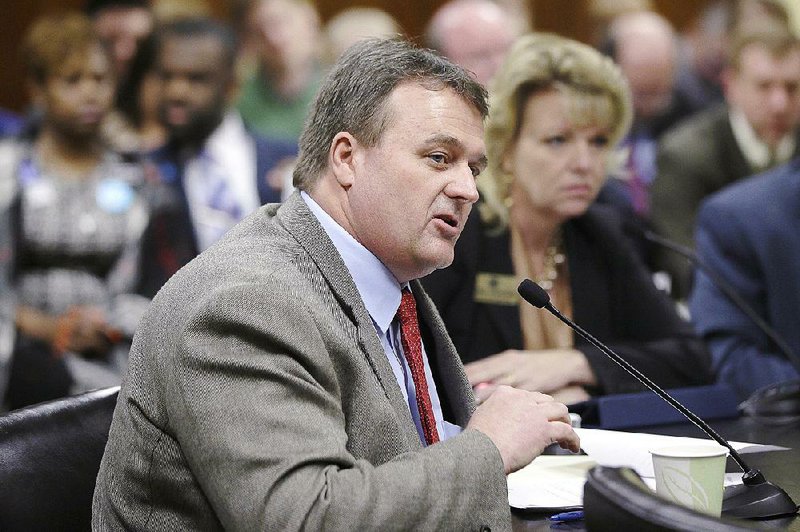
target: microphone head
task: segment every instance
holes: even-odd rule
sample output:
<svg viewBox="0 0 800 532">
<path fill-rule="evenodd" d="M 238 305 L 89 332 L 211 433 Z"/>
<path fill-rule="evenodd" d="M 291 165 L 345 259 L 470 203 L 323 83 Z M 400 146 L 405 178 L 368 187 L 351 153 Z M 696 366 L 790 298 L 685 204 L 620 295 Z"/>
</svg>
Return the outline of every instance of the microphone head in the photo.
<svg viewBox="0 0 800 532">
<path fill-rule="evenodd" d="M 550 302 L 550 297 L 544 289 L 536 283 L 529 279 L 524 279 L 518 287 L 518 292 L 522 298 L 537 308 L 545 308 Z"/>
</svg>

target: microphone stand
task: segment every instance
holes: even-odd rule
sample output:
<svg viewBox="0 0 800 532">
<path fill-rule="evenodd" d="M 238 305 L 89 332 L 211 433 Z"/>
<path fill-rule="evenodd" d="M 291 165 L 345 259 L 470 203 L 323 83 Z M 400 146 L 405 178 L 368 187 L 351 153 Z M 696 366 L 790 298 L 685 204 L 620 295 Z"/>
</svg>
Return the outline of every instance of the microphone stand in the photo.
<svg viewBox="0 0 800 532">
<path fill-rule="evenodd" d="M 767 481 L 760 471 L 749 467 L 730 443 L 714 431 L 709 425 L 615 352 L 564 315 L 552 304 L 546 291 L 529 279 L 524 279 L 518 288 L 519 294 L 529 303 L 538 308 L 546 309 L 634 377 L 664 400 L 715 441 L 729 450 L 731 456 L 744 473 L 742 478 L 743 484 L 729 490 L 723 503 L 723 512 L 734 517 L 759 518 L 771 517 L 797 513 L 798 507 L 787 493 L 779 487 Z"/>
</svg>

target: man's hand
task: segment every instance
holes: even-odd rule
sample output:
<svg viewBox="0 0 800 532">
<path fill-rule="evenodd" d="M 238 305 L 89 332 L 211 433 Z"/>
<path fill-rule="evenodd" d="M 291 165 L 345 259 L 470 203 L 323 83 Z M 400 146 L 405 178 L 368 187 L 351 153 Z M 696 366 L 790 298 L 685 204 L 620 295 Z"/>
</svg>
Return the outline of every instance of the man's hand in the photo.
<svg viewBox="0 0 800 532">
<path fill-rule="evenodd" d="M 498 386 L 494 391 L 475 411 L 467 427 L 483 432 L 492 440 L 501 454 L 506 474 L 516 471 L 529 463 L 550 444 L 557 443 L 563 448 L 578 452 L 580 448 L 579 438 L 570 425 L 567 407 L 563 404 L 556 402 L 548 395 L 516 389 L 506 386 Z"/>
</svg>

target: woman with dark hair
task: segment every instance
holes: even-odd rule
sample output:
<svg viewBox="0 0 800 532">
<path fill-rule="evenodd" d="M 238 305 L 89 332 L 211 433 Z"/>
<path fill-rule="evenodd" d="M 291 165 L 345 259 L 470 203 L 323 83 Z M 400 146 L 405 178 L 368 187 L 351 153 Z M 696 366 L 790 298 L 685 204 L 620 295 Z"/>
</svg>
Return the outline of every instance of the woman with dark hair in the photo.
<svg viewBox="0 0 800 532">
<path fill-rule="evenodd" d="M 137 281 L 138 243 L 149 214 L 142 196 L 143 176 L 140 166 L 124 162 L 106 147 L 100 133 L 101 125 L 112 104 L 115 86 L 110 58 L 86 17 L 76 12 L 60 16 L 45 17 L 35 22 L 22 45 L 28 69 L 33 102 L 41 114 L 40 126 L 31 141 L 3 144 L 1 148 L 3 183 L 13 195 L 8 210 L 13 237 L 4 260 L 11 260 L 11 287 L 15 301 L 16 344 L 12 358 L 6 400 L 12 408 L 119 381 L 126 362 L 126 343 L 147 301 L 132 294 Z"/>
<path fill-rule="evenodd" d="M 155 36 L 152 34 L 140 41 L 125 78 L 120 81 L 116 96 L 116 112 L 110 114 L 104 125 L 104 134 L 117 151 L 134 155 L 140 155 L 149 153 L 165 144 L 167 137 L 167 133 L 158 116 L 158 108 L 160 97 L 161 84 L 156 67 L 157 44 Z"/>
</svg>

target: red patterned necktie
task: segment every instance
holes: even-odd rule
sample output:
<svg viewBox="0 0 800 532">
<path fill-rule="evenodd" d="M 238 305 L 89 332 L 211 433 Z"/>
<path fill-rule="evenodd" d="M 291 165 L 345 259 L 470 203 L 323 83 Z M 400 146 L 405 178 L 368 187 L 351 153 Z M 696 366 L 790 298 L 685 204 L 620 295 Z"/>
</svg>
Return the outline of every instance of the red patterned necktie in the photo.
<svg viewBox="0 0 800 532">
<path fill-rule="evenodd" d="M 415 300 L 413 295 L 408 288 L 403 288 L 401 303 L 396 316 L 400 320 L 402 346 L 413 380 L 416 392 L 416 400 L 423 432 L 428 445 L 438 442 L 439 438 L 427 383 L 422 356 L 422 346 L 418 323 Z"/>
</svg>

